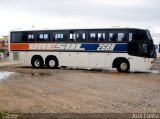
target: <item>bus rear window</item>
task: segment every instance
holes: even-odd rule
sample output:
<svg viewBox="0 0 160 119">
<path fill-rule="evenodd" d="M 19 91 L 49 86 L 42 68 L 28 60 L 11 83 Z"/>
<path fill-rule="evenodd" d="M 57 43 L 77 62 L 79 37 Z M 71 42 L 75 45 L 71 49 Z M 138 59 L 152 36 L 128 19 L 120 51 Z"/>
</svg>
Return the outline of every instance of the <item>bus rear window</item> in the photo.
<svg viewBox="0 0 160 119">
<path fill-rule="evenodd" d="M 11 42 L 21 42 L 22 40 L 22 33 L 20 32 L 13 32 L 15 33 L 11 33 Z"/>
</svg>

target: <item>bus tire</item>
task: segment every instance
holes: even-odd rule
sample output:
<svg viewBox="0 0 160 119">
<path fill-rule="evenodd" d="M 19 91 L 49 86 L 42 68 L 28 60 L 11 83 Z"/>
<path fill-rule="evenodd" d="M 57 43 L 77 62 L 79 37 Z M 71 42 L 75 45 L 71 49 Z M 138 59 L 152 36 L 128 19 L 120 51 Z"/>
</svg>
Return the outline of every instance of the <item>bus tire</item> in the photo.
<svg viewBox="0 0 160 119">
<path fill-rule="evenodd" d="M 57 69 L 58 67 L 58 61 L 56 57 L 50 56 L 51 57 L 47 57 L 45 63 L 47 68 L 52 69 Z"/>
<path fill-rule="evenodd" d="M 31 63 L 33 68 L 38 68 L 36 69 L 40 68 L 43 68 L 44 67 L 44 63 L 42 57 L 38 56 L 34 56 L 36 57 L 33 57 Z"/>
<path fill-rule="evenodd" d="M 118 62 L 118 64 L 117 68 L 118 72 L 128 72 L 130 68 L 129 62 L 126 60 L 122 60 Z"/>
</svg>

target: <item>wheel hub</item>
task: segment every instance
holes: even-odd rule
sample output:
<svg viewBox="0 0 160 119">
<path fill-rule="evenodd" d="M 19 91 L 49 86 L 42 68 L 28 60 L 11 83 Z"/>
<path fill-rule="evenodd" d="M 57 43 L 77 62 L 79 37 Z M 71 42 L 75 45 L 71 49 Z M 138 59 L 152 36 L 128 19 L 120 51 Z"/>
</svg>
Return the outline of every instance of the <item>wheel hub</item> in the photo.
<svg viewBox="0 0 160 119">
<path fill-rule="evenodd" d="M 49 66 L 52 67 L 54 67 L 56 63 L 55 62 L 54 60 L 50 60 L 49 62 Z"/>
<path fill-rule="evenodd" d="M 125 71 L 126 69 L 127 71 L 128 66 L 127 63 L 123 62 L 123 64 L 122 62 L 120 66 L 121 70 Z"/>
<path fill-rule="evenodd" d="M 35 60 L 35 66 L 38 67 L 40 66 L 40 61 L 39 60 Z"/>
</svg>

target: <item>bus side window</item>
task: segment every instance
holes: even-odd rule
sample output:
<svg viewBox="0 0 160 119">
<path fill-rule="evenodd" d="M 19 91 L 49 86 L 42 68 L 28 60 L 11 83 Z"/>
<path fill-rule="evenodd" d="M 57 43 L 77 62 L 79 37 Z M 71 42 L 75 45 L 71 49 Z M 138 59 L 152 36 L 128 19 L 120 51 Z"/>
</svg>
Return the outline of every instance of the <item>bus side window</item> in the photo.
<svg viewBox="0 0 160 119">
<path fill-rule="evenodd" d="M 117 33 L 109 33 L 109 41 L 112 42 L 113 40 L 113 42 L 117 41 Z"/>
<path fill-rule="evenodd" d="M 44 34 L 44 39 L 45 41 L 49 40 L 49 34 Z"/>
<path fill-rule="evenodd" d="M 86 41 L 86 33 L 82 33 L 82 41 Z"/>
<path fill-rule="evenodd" d="M 86 41 L 86 33 L 79 33 L 77 40 L 76 39 L 77 42 Z"/>
<path fill-rule="evenodd" d="M 96 33 L 90 33 L 89 37 L 89 41 L 93 42 L 97 41 L 96 37 Z"/>
<path fill-rule="evenodd" d="M 124 33 L 118 33 L 118 42 L 122 42 L 128 40 L 126 38 L 126 34 Z"/>
<path fill-rule="evenodd" d="M 85 43 L 87 36 L 87 34 L 83 32 L 80 31 L 80 32 L 75 33 L 75 40 L 76 42 L 80 42 L 84 41 Z"/>
<path fill-rule="evenodd" d="M 49 39 L 49 34 L 47 33 L 39 33 L 38 35 L 38 39 L 36 40 L 41 41 L 48 41 Z M 32 37 L 32 36 L 31 35 L 31 37 Z"/>
<path fill-rule="evenodd" d="M 22 41 L 24 42 L 28 42 L 28 36 L 27 32 L 22 32 Z"/>
<path fill-rule="evenodd" d="M 76 40 L 77 42 L 80 38 L 80 37 L 79 33 L 76 33 Z"/>
<path fill-rule="evenodd" d="M 133 37 L 133 34 L 131 33 L 129 33 L 129 42 L 132 41 Z"/>
<path fill-rule="evenodd" d="M 35 41 L 35 36 L 32 34 L 28 34 L 27 38 L 29 38 L 26 40 L 31 41 Z"/>
<path fill-rule="evenodd" d="M 22 32 L 22 42 L 31 42 L 35 41 L 35 37 L 34 32 Z"/>
<path fill-rule="evenodd" d="M 74 33 L 70 33 L 69 36 L 69 41 L 71 42 L 75 42 L 76 40 L 76 34 Z"/>
<path fill-rule="evenodd" d="M 55 41 L 60 42 L 64 41 L 64 34 L 60 33 L 56 33 L 54 36 Z"/>
<path fill-rule="evenodd" d="M 39 34 L 38 37 L 38 41 L 43 41 L 43 34 Z"/>
<path fill-rule="evenodd" d="M 98 42 L 102 42 L 105 41 L 105 36 L 106 38 L 105 33 L 98 33 Z"/>
</svg>

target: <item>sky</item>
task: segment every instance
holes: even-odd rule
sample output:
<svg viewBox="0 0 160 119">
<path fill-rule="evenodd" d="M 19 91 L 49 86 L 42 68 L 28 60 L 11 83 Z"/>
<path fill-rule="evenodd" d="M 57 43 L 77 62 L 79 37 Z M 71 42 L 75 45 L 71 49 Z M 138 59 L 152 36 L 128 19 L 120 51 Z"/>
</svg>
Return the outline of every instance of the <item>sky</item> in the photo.
<svg viewBox="0 0 160 119">
<path fill-rule="evenodd" d="M 0 0 L 0 36 L 4 36 L 9 34 L 9 31 L 17 29 L 57 29 L 88 28 L 100 28 L 121 27 L 125 27 L 142 28 L 149 29 L 151 32 L 155 43 L 160 43 L 160 0 Z"/>
</svg>

